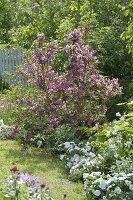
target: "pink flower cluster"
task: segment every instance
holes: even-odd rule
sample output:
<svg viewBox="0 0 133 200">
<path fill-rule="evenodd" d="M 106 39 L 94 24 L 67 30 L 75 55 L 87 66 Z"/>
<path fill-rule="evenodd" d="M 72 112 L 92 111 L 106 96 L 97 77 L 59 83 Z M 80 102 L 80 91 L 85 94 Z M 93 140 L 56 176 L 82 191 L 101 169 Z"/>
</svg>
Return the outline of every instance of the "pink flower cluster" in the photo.
<svg viewBox="0 0 133 200">
<path fill-rule="evenodd" d="M 115 96 L 121 92 L 122 88 L 119 86 L 118 79 L 113 79 L 111 80 L 102 76 L 96 68 L 96 52 L 92 48 L 87 45 L 84 45 L 82 41 L 83 37 L 83 31 L 79 29 L 75 29 L 75 30 L 68 34 L 64 41 L 65 45 L 62 50 L 67 54 L 68 58 L 64 66 L 64 72 L 60 73 L 56 72 L 53 67 L 53 61 L 56 50 L 58 46 L 57 41 L 51 42 L 46 44 L 44 41 L 44 35 L 40 33 L 38 34 L 37 39 L 34 43 L 32 47 L 32 52 L 25 66 L 22 70 L 23 75 L 27 77 L 28 82 L 36 86 L 37 95 L 34 100 L 26 101 L 27 106 L 29 106 L 31 110 L 32 104 L 38 102 L 39 108 L 38 106 L 35 112 L 39 114 L 38 108 L 42 110 L 47 114 L 49 118 L 49 122 L 52 126 L 56 126 L 60 123 L 69 123 L 75 125 L 84 124 L 88 124 L 90 127 L 94 123 L 100 120 L 100 116 L 105 114 L 106 110 L 105 102 L 110 96 Z"/>
</svg>

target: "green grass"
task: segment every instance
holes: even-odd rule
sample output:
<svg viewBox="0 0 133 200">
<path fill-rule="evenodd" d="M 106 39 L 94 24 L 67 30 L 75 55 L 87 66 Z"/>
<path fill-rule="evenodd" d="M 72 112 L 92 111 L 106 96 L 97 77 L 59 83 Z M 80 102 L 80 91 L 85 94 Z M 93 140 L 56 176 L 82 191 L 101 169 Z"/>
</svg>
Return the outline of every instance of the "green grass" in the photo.
<svg viewBox="0 0 133 200">
<path fill-rule="evenodd" d="M 8 174 L 9 170 L 13 164 L 16 164 L 20 171 L 27 172 L 32 175 L 35 175 L 40 177 L 43 178 L 45 183 L 49 188 L 51 196 L 56 200 L 61 200 L 64 193 L 68 194 L 67 195 L 67 200 L 82 200 L 85 198 L 81 195 L 82 191 L 82 184 L 80 183 L 76 183 L 70 182 L 67 178 L 67 173 L 65 170 L 64 165 L 58 158 L 50 156 L 45 152 L 40 152 L 39 149 L 33 148 L 29 149 L 28 153 L 25 156 L 20 150 L 20 148 L 17 142 L 13 141 L 0 141 L 0 180 Z"/>
</svg>

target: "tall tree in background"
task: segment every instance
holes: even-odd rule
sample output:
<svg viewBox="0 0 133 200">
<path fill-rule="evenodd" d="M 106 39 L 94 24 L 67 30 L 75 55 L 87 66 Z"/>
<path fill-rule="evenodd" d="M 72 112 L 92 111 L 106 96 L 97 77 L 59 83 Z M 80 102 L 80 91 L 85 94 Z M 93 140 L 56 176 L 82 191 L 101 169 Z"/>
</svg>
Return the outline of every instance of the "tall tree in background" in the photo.
<svg viewBox="0 0 133 200">
<path fill-rule="evenodd" d="M 13 14 L 14 14 L 13 12 L 14 10 L 12 2 L 9 0 L 1 0 L 0 3 L 0 43 L 4 43 L 5 44 L 10 42 L 9 34 L 9 30 L 12 28 L 13 24 Z"/>
</svg>

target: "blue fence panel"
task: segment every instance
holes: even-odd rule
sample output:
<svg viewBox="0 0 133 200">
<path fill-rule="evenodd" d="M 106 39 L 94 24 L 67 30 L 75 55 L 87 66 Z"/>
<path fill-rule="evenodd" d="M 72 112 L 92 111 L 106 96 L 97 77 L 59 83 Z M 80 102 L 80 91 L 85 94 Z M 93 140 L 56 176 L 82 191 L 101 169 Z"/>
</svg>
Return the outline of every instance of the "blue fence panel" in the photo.
<svg viewBox="0 0 133 200">
<path fill-rule="evenodd" d="M 2 80 L 10 84 L 10 85 L 14 84 L 12 85 L 17 85 L 20 80 L 24 85 L 25 82 L 23 77 L 21 77 L 15 73 L 18 66 L 23 65 L 24 61 L 23 56 L 23 50 L 21 49 L 0 49 L 0 75 L 2 78 Z"/>
</svg>

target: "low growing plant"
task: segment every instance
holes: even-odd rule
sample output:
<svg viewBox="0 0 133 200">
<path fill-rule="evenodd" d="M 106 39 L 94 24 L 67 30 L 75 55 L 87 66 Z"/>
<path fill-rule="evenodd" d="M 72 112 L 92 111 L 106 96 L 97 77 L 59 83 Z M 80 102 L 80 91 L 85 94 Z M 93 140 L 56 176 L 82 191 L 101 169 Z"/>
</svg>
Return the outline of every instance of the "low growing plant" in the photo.
<svg viewBox="0 0 133 200">
<path fill-rule="evenodd" d="M 75 181 L 83 181 L 84 185 L 85 193 L 88 198 L 99 199 L 115 199 L 121 199 L 119 200 L 127 199 L 131 199 L 133 192 L 132 172 L 133 170 L 133 155 L 132 157 L 133 149 L 133 116 L 131 111 L 130 113 L 126 114 L 122 117 L 120 113 L 116 113 L 118 120 L 115 120 L 111 123 L 103 126 L 98 129 L 98 127 L 92 130 L 99 130 L 95 134 L 90 131 L 89 138 L 87 142 L 76 143 L 67 141 L 59 146 L 62 153 L 59 158 L 64 161 L 66 167 L 69 171 L 71 179 Z"/>
<path fill-rule="evenodd" d="M 20 172 L 19 171 L 16 165 L 14 165 L 10 170 L 11 175 L 6 178 L 3 178 L 2 182 L 1 180 L 0 191 L 0 196 L 2 199 L 17 200 L 39 200 L 52 200 L 54 199 L 50 197 L 48 193 L 48 189 L 42 179 L 38 177 L 29 175 L 28 173 L 24 173 Z"/>
</svg>

